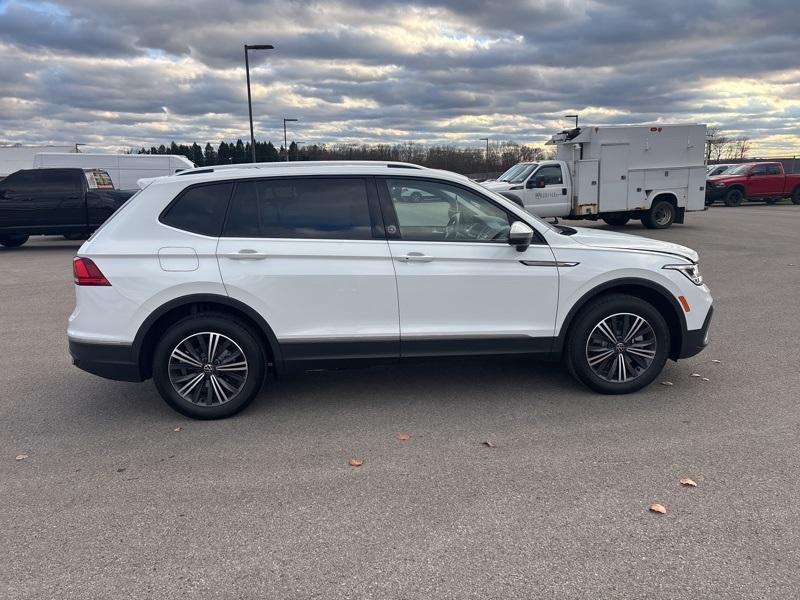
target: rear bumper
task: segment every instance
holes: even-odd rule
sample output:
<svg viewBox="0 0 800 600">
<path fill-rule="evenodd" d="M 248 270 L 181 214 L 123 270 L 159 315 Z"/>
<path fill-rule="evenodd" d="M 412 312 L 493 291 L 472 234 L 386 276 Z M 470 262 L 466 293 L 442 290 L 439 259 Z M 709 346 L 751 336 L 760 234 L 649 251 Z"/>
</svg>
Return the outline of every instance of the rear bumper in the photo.
<svg viewBox="0 0 800 600">
<path fill-rule="evenodd" d="M 112 380 L 138 382 L 145 379 L 142 375 L 137 358 L 131 345 L 106 344 L 96 344 L 69 340 L 69 350 L 74 365 L 87 372 Z"/>
<path fill-rule="evenodd" d="M 695 330 L 688 330 L 684 332 L 681 350 L 678 359 L 688 358 L 694 356 L 703 350 L 709 344 L 709 331 L 713 313 L 713 305 L 709 309 L 701 329 Z"/>
</svg>

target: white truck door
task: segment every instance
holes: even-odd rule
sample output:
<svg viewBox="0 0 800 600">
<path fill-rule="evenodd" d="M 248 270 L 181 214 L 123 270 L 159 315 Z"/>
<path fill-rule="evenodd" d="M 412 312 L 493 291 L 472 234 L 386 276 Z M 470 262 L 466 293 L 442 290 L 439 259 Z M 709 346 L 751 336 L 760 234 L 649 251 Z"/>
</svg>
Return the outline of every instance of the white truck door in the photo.
<svg viewBox="0 0 800 600">
<path fill-rule="evenodd" d="M 529 178 L 527 182 L 523 202 L 526 210 L 540 217 L 561 217 L 568 216 L 571 211 L 571 196 L 569 188 L 569 172 L 565 173 L 560 164 L 546 164 L 539 167 Z"/>
<path fill-rule="evenodd" d="M 600 212 L 624 211 L 628 209 L 627 195 L 628 187 L 628 164 L 629 144 L 606 144 L 601 146 L 600 161 L 600 174 L 599 207 Z"/>
<path fill-rule="evenodd" d="M 597 214 L 597 210 L 599 182 L 599 160 L 582 160 L 578 162 L 577 171 L 577 199 L 576 214 L 580 215 L 589 214 Z"/>
</svg>

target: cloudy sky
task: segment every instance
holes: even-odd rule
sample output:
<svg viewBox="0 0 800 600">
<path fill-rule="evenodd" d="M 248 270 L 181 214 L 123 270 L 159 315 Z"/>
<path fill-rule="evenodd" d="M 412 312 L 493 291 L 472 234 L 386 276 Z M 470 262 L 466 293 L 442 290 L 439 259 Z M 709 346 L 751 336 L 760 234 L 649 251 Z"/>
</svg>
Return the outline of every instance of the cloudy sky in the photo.
<svg viewBox="0 0 800 600">
<path fill-rule="evenodd" d="M 282 142 L 282 116 L 297 118 L 292 137 L 300 141 L 361 143 L 392 142 L 448 143 L 480 146 L 482 137 L 536 144 L 567 124 L 562 115 L 578 112 L 584 124 L 672 122 L 708 122 L 729 134 L 753 137 L 756 154 L 800 153 L 800 33 L 797 0 L 428 0 L 395 2 L 379 0 L 189 0 L 58 0 L 51 2 L 0 0 L 0 142 L 45 143 L 89 143 L 99 147 L 135 147 L 166 142 L 216 141 L 249 136 L 242 44 L 272 43 L 277 49 L 255 54 L 251 63 L 256 137 Z"/>
</svg>

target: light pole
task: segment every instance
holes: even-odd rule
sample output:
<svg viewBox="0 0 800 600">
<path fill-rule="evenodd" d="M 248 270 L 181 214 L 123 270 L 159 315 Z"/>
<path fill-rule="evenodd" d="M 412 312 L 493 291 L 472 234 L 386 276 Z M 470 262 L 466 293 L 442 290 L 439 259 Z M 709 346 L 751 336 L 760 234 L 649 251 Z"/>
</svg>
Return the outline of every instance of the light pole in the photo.
<svg viewBox="0 0 800 600">
<path fill-rule="evenodd" d="M 274 46 L 268 44 L 260 45 L 252 45 L 244 44 L 246 69 L 247 89 L 250 133 L 251 141 L 252 162 L 256 162 L 256 154 L 254 133 L 252 112 L 251 91 L 250 82 L 249 63 L 248 50 L 269 50 L 274 49 Z"/>
<path fill-rule="evenodd" d="M 578 127 L 578 123 L 579 115 L 575 114 L 576 115 L 566 115 L 563 117 L 572 119 L 573 117 L 575 120 L 575 126 L 576 130 Z"/>
<path fill-rule="evenodd" d="M 287 142 L 286 122 L 295 122 L 299 120 L 295 118 L 287 118 L 283 117 L 284 140 L 284 146 L 286 153 L 286 162 L 289 162 L 289 148 Z"/>
<path fill-rule="evenodd" d="M 486 143 L 486 164 L 488 168 L 489 162 L 489 138 L 480 138 L 480 141 L 485 141 Z"/>
</svg>

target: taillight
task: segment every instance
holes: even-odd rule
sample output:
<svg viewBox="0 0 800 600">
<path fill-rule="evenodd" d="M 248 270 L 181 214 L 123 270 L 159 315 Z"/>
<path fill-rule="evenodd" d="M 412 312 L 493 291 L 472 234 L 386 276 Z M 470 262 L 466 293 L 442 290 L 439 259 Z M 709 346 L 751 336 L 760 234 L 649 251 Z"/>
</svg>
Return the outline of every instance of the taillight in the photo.
<svg viewBox="0 0 800 600">
<path fill-rule="evenodd" d="M 91 286 L 110 286 L 110 283 L 91 259 L 76 256 L 73 260 L 73 267 L 74 281 L 76 285 Z"/>
</svg>

